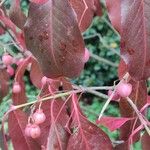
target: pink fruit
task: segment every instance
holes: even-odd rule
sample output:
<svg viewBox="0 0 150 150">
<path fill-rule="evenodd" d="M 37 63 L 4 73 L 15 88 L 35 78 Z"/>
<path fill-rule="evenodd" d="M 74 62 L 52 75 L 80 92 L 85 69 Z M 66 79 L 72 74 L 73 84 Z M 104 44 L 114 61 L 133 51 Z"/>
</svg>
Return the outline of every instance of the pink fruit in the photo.
<svg viewBox="0 0 150 150">
<path fill-rule="evenodd" d="M 15 75 L 14 74 L 14 70 L 12 66 L 11 68 L 10 64 L 8 67 L 7 65 L 7 73 L 11 76 Z"/>
<path fill-rule="evenodd" d="M 13 86 L 12 92 L 15 93 L 19 93 L 21 91 L 21 87 L 18 82 L 15 82 Z"/>
<path fill-rule="evenodd" d="M 117 92 L 115 92 L 113 98 L 112 96 L 112 100 L 118 100 L 120 97 Z M 110 90 L 109 89 L 108 93 L 109 98 L 113 92 L 114 91 Z"/>
<path fill-rule="evenodd" d="M 27 124 L 26 128 L 25 129 L 25 135 L 29 137 L 31 136 L 30 133 L 31 127 L 32 129 L 32 124 Z"/>
<path fill-rule="evenodd" d="M 84 61 L 85 63 L 89 60 L 90 56 L 89 50 L 86 48 L 85 48 Z"/>
<path fill-rule="evenodd" d="M 43 77 L 42 77 L 41 81 L 42 85 L 45 85 L 47 81 L 47 77 L 45 76 Z"/>
<path fill-rule="evenodd" d="M 35 139 L 36 138 L 40 137 L 41 133 L 41 130 L 39 126 L 35 124 L 33 124 L 30 129 L 29 132 L 31 137 Z"/>
<path fill-rule="evenodd" d="M 35 124 L 40 124 L 44 122 L 46 118 L 45 114 L 44 114 L 42 109 L 37 109 L 35 113 L 33 115 L 33 119 Z"/>
<path fill-rule="evenodd" d="M 13 57 L 6 53 L 2 56 L 2 59 L 3 63 L 7 66 L 12 64 L 13 62 Z"/>
<path fill-rule="evenodd" d="M 118 94 L 122 97 L 127 97 L 131 94 L 132 90 L 132 85 L 129 83 L 123 82 L 119 84 L 118 85 L 116 90 Z"/>
</svg>

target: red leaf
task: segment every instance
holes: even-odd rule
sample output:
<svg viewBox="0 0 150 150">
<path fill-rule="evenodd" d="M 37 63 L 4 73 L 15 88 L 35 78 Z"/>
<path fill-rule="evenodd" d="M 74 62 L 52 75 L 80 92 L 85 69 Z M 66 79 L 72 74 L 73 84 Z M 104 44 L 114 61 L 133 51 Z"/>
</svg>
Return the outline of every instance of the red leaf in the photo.
<svg viewBox="0 0 150 150">
<path fill-rule="evenodd" d="M 126 63 L 122 60 L 124 59 L 121 59 L 119 65 L 118 70 L 118 74 L 120 81 L 127 72 L 127 67 Z"/>
<path fill-rule="evenodd" d="M 141 141 L 142 139 L 142 150 L 149 150 L 150 148 L 150 137 L 146 132 L 142 137 Z"/>
<path fill-rule="evenodd" d="M 75 117 L 74 120 L 74 122 L 72 124 L 72 128 L 74 131 L 74 133 L 70 136 L 67 149 L 68 150 L 73 149 L 71 150 L 76 150 L 78 147 L 78 150 L 90 150 L 94 149 L 98 150 L 102 150 L 106 149 L 111 150 L 112 148 L 111 142 L 105 133 L 99 128 L 90 122 L 84 117 L 81 115 L 79 115 L 80 126 L 77 121 Z"/>
<path fill-rule="evenodd" d="M 5 31 L 1 26 L 0 28 L 0 35 L 4 34 L 5 32 Z"/>
<path fill-rule="evenodd" d="M 94 0 L 95 11 L 95 15 L 100 16 L 102 16 L 102 7 L 99 0 Z"/>
<path fill-rule="evenodd" d="M 30 73 L 30 78 L 34 86 L 38 87 L 36 88 L 41 88 L 41 80 L 44 75 L 43 75 L 40 67 L 36 59 L 34 58 L 32 58 L 32 61 Z"/>
<path fill-rule="evenodd" d="M 30 5 L 29 12 L 29 16 L 25 25 L 25 36 L 28 49 L 30 50 L 37 59 L 40 65 L 45 76 L 51 78 L 55 78 L 61 76 L 65 76 L 70 78 L 78 76 L 84 67 L 84 63 L 83 59 L 84 55 L 84 42 L 82 38 L 81 34 L 72 9 L 68 2 L 68 1 L 57 0 L 51 1 L 53 0 L 49 0 L 45 4 L 39 5 L 32 3 Z"/>
<path fill-rule="evenodd" d="M 24 132 L 27 122 L 28 119 L 26 115 L 23 111 L 19 110 L 18 110 L 11 112 L 9 115 L 8 124 L 9 130 L 9 134 L 12 140 L 13 146 L 15 150 L 41 150 L 40 145 L 39 145 L 32 140 L 32 139 L 27 137 L 26 135 L 25 137 L 25 132 Z"/>
<path fill-rule="evenodd" d="M 31 57 L 27 57 L 29 58 L 24 59 L 18 67 L 16 71 L 15 77 L 15 81 L 18 82 L 21 87 L 21 91 L 18 93 L 13 93 L 12 97 L 13 101 L 14 106 L 15 105 L 17 105 L 21 104 L 26 103 L 27 98 L 25 92 L 25 87 L 23 79 L 23 77 L 27 67 L 31 60 Z"/>
<path fill-rule="evenodd" d="M 16 26 L 8 17 L 4 15 L 4 13 L 0 14 L 0 20 L 4 23 L 5 27 L 12 30 L 14 35 L 15 35 L 15 39 L 17 44 L 19 44 L 19 45 L 22 49 L 22 51 L 27 49 L 26 48 L 24 40 L 24 36 L 22 32 L 17 32 L 16 27 Z"/>
<path fill-rule="evenodd" d="M 144 81 L 136 82 L 132 80 L 131 79 L 129 83 L 133 84 L 132 85 L 132 92 L 130 96 L 130 97 L 133 101 L 136 106 L 137 106 L 138 110 L 139 110 L 146 104 L 147 98 L 147 89 L 146 82 Z M 122 98 L 119 103 L 120 107 L 120 112 L 122 117 L 132 118 L 137 116 L 136 115 L 135 111 L 131 107 L 126 100 Z M 132 132 L 133 127 L 135 120 L 131 121 L 130 121 L 126 123 L 126 124 L 121 127 L 120 131 L 121 135 L 120 135 L 121 140 L 125 140 L 126 141 L 128 139 Z M 133 141 L 137 141 L 139 138 L 139 132 L 135 137 Z M 141 124 L 139 123 L 141 122 L 137 121 L 134 128 L 136 128 Z"/>
<path fill-rule="evenodd" d="M 134 1 L 128 0 L 122 0 L 121 3 L 121 17 L 122 15 L 121 22 L 122 33 L 121 38 L 121 53 L 122 57 L 128 66 L 128 70 L 131 76 L 136 80 L 146 80 L 150 75 L 150 59 L 149 57 L 150 53 L 149 48 L 150 50 L 150 41 L 149 43 L 150 35 L 149 33 L 150 29 L 149 23 L 150 21 L 150 12 L 149 14 L 150 6 L 150 1 L 148 0 L 142 0 L 144 1 L 138 0 Z"/>
<path fill-rule="evenodd" d="M 47 149 L 61 149 L 59 150 L 67 149 L 67 145 L 69 136 L 68 132 L 65 130 L 65 126 L 69 118 L 69 117 L 66 110 L 66 106 L 62 106 L 64 105 L 64 102 L 60 100 L 53 100 L 51 103 L 51 127 L 50 127 L 48 139 L 47 144 Z M 61 113 L 60 111 L 61 109 Z M 56 119 L 57 117 L 57 121 Z"/>
<path fill-rule="evenodd" d="M 65 123 L 66 125 L 66 120 L 68 120 L 68 117 L 66 111 L 66 106 L 62 100 L 60 99 L 56 99 L 58 100 L 49 100 L 45 102 L 43 102 L 41 108 L 42 108 L 44 113 L 46 116 L 46 120 L 40 127 L 42 132 L 41 133 L 41 137 L 37 140 L 39 144 L 44 146 L 42 147 L 46 147 L 48 144 L 48 147 L 54 147 L 56 146 L 60 147 L 63 145 L 64 148 L 66 143 L 67 144 L 67 141 L 68 135 L 66 131 L 64 131 Z M 52 92 L 56 92 L 59 88 L 60 84 L 61 81 L 62 85 L 61 85 L 64 91 L 65 90 L 71 89 L 70 84 L 66 79 L 62 78 L 59 79 L 61 80 L 55 81 L 51 81 L 50 85 L 51 89 Z M 42 91 L 40 97 L 46 97 L 47 94 L 52 95 L 52 93 L 50 93 L 48 89 L 48 85 L 46 85 Z M 56 122 L 53 121 L 55 120 L 57 115 L 59 116 Z M 57 129 L 58 130 L 61 129 L 60 133 L 57 133 Z M 56 132 L 58 136 L 54 139 Z M 62 131 L 65 135 L 63 137 L 62 135 Z M 51 133 L 54 136 L 52 137 L 51 138 Z M 58 142 L 58 138 L 60 142 L 59 144 Z M 65 144 L 64 142 L 65 140 L 66 142 Z M 62 107 L 63 105 L 63 109 Z"/>
<path fill-rule="evenodd" d="M 49 0 L 28 0 L 31 2 L 39 4 L 42 4 L 48 1 Z"/>
<path fill-rule="evenodd" d="M 11 20 L 15 25 L 21 29 L 23 29 L 24 23 L 25 25 L 26 17 L 21 10 L 20 5 L 20 0 L 13 0 L 11 4 L 10 11 L 9 10 L 9 15 Z"/>
<path fill-rule="evenodd" d="M 69 149 L 76 150 L 78 147 L 78 150 L 94 150 L 92 149 L 105 150 L 103 149 L 111 150 L 112 148 L 111 142 L 108 137 L 101 129 L 90 122 L 82 115 L 78 104 L 78 99 L 76 95 L 74 94 L 73 93 L 72 100 L 72 106 L 73 106 L 72 110 L 74 113 L 72 117 L 72 122 L 70 128 L 71 128 L 73 132 L 70 137 L 68 143 L 68 145 L 67 150 L 71 150 Z"/>
<path fill-rule="evenodd" d="M 108 8 L 108 14 L 112 24 L 116 30 L 120 33 L 121 33 L 121 14 L 120 16 L 121 12 L 121 9 L 120 4 L 121 6 L 121 1 L 119 0 L 106 0 L 107 10 Z"/>
<path fill-rule="evenodd" d="M 6 69 L 0 69 L 0 103 L 2 101 L 3 97 L 5 97 L 8 93 L 9 89 L 8 82 L 9 79 L 8 74 L 6 71 Z"/>
<path fill-rule="evenodd" d="M 106 127 L 112 132 L 117 129 L 118 129 L 123 125 L 130 120 L 133 120 L 135 118 L 123 118 L 119 117 L 121 118 L 111 117 L 103 117 L 99 120 L 97 120 L 97 124 L 98 124 L 102 125 Z"/>
<path fill-rule="evenodd" d="M 90 25 L 93 19 L 94 11 L 94 0 L 69 0 L 69 1 L 77 16 L 77 18 L 80 30 L 82 31 L 80 32 L 84 32 Z M 97 10 L 98 5 L 96 3 L 96 12 L 99 10 Z"/>
</svg>

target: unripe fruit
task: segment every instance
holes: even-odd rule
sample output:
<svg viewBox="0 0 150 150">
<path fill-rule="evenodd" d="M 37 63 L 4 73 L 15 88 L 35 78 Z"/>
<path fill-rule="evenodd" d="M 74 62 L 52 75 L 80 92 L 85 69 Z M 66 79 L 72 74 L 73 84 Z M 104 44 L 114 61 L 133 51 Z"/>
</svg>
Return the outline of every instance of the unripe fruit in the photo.
<svg viewBox="0 0 150 150">
<path fill-rule="evenodd" d="M 90 56 L 89 50 L 86 48 L 85 48 L 84 61 L 85 63 L 89 60 Z"/>
<path fill-rule="evenodd" d="M 21 91 L 21 87 L 18 82 L 15 82 L 13 86 L 12 92 L 15 93 L 19 93 Z"/>
<path fill-rule="evenodd" d="M 39 124 L 43 123 L 46 119 L 46 118 L 45 114 L 44 114 L 42 109 L 40 109 L 36 110 L 36 111 L 33 115 L 33 119 L 35 124 Z"/>
<path fill-rule="evenodd" d="M 25 135 L 29 137 L 31 136 L 30 133 L 30 129 L 32 128 L 32 124 L 27 124 L 26 128 L 25 129 Z"/>
<path fill-rule="evenodd" d="M 29 131 L 30 131 L 30 136 L 35 139 L 36 138 L 40 137 L 41 133 L 41 130 L 39 126 L 35 124 L 33 124 Z"/>
<path fill-rule="evenodd" d="M 13 57 L 6 53 L 2 56 L 2 59 L 3 63 L 7 66 L 12 64 L 13 62 Z"/>
<path fill-rule="evenodd" d="M 132 90 L 132 85 L 129 83 L 121 82 L 123 83 L 118 84 L 118 87 L 117 85 L 116 90 L 119 95 L 124 98 L 127 97 L 131 94 Z"/>
<path fill-rule="evenodd" d="M 120 97 L 117 92 L 115 92 L 113 98 L 112 96 L 112 100 L 118 100 Z M 110 90 L 109 89 L 108 93 L 109 98 L 113 92 L 114 91 Z"/>
</svg>

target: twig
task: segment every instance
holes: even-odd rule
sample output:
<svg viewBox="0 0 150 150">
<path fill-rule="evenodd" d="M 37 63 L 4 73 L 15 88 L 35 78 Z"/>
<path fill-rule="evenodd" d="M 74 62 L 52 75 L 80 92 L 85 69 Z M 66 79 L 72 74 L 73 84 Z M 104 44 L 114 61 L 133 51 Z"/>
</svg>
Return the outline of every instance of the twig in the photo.
<svg viewBox="0 0 150 150">
<path fill-rule="evenodd" d="M 82 89 L 83 91 L 90 90 L 113 90 L 114 88 L 114 86 L 106 86 L 92 87 L 87 87 L 79 85 L 80 86 L 74 85 L 73 84 L 73 88 L 76 89 Z"/>
<path fill-rule="evenodd" d="M 135 104 L 133 102 L 128 96 L 127 99 L 128 102 L 132 107 L 136 113 L 141 123 L 141 125 L 142 123 L 145 129 L 149 135 L 150 137 L 150 129 L 148 127 L 146 122 L 143 118 L 143 116 L 137 108 Z"/>
<path fill-rule="evenodd" d="M 0 7 L 4 4 L 6 0 L 2 0 L 0 3 Z"/>
<path fill-rule="evenodd" d="M 120 35 L 114 28 L 108 20 L 104 17 L 102 17 L 102 19 L 110 28 L 119 38 L 120 36 Z"/>
<path fill-rule="evenodd" d="M 102 43 L 104 47 L 110 50 L 114 53 L 118 55 L 120 58 L 120 53 L 118 52 L 113 48 L 112 48 L 105 44 L 103 37 L 102 38 L 101 34 L 97 33 L 95 34 L 83 37 L 85 40 L 88 39 L 96 37 L 98 37 L 100 42 Z"/>
<path fill-rule="evenodd" d="M 18 45 L 13 34 L 12 34 L 10 30 L 9 32 L 9 28 L 8 30 L 4 25 L 0 23 L 0 25 L 9 35 L 10 36 L 15 47 L 24 55 L 24 50 L 20 47 Z"/>
<path fill-rule="evenodd" d="M 92 53 L 90 53 L 90 56 L 95 59 L 103 63 L 105 63 L 113 67 L 118 67 L 118 64 L 112 62 L 106 59 L 96 55 Z"/>
<path fill-rule="evenodd" d="M 104 112 L 111 101 L 114 95 L 115 95 L 117 84 L 114 90 L 104 105 L 100 113 L 98 120 L 100 120 L 104 113 Z M 123 81 L 129 77 L 129 75 L 130 74 L 126 73 L 123 78 L 118 84 L 118 85 L 123 82 Z"/>
</svg>

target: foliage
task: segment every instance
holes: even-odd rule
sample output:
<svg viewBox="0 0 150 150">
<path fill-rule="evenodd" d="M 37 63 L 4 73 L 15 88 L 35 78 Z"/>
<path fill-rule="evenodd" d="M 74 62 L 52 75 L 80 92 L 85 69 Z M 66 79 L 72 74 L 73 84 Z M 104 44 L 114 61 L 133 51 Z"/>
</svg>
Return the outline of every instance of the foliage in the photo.
<svg viewBox="0 0 150 150">
<path fill-rule="evenodd" d="M 143 150 L 149 150 L 150 133 L 148 117 L 146 113 L 150 104 L 150 98 L 148 95 L 146 82 L 150 76 L 149 69 L 149 24 L 150 20 L 149 9 L 150 3 L 148 0 L 142 1 L 138 0 L 133 2 L 129 0 L 115 1 L 106 0 L 106 5 L 109 17 L 112 25 L 107 21 L 107 15 L 105 10 L 102 17 L 103 8 L 105 9 L 104 3 L 100 3 L 98 0 L 33 0 L 20 2 L 20 0 L 8 1 L 2 0 L 0 4 L 0 31 L 1 39 L 0 46 L 2 58 L 0 64 L 0 102 L 7 100 L 9 107 L 7 111 L 2 118 L 0 134 L 0 147 L 5 150 L 9 149 L 8 143 L 11 142 L 15 150 L 53 149 L 68 150 L 72 149 L 76 150 L 107 149 L 131 149 L 135 143 L 140 144 Z M 84 100 L 95 102 L 88 106 L 84 106 Z M 91 97 L 91 93 L 101 98 L 101 100 Z M 117 67 L 119 80 L 116 80 Z M 88 62 L 86 61 L 90 54 L 91 60 Z M 120 54 L 118 51 L 119 40 L 120 42 Z M 120 63 L 117 61 L 121 55 Z M 27 91 L 33 92 L 27 95 Z M 105 72 L 109 69 L 111 73 Z M 9 89 L 10 85 L 12 88 L 11 92 Z M 96 117 L 91 116 L 92 112 Z M 86 72 L 82 72 L 84 67 Z M 109 90 L 110 94 L 105 94 Z M 117 54 L 112 57 L 113 53 Z M 115 100 L 116 95 L 119 97 Z M 105 27 L 102 23 L 106 23 Z M 103 99 L 107 99 L 106 103 Z M 112 105 L 108 105 L 111 101 Z M 103 86 L 107 83 L 108 86 Z M 80 78 L 74 79 L 79 76 Z M 6 106 L 0 106 L 6 108 Z"/>
</svg>

